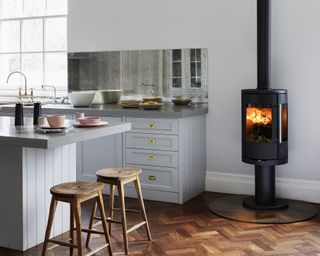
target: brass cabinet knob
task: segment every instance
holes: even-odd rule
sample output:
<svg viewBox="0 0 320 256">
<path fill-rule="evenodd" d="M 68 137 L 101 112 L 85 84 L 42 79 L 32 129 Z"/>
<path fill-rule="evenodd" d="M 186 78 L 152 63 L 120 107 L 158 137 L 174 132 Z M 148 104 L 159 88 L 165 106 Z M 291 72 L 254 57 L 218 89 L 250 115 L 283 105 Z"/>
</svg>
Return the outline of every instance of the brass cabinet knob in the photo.
<svg viewBox="0 0 320 256">
<path fill-rule="evenodd" d="M 154 155 L 149 155 L 148 158 L 148 160 L 152 161 L 156 160 L 156 156 Z"/>
<path fill-rule="evenodd" d="M 156 139 L 150 138 L 148 140 L 148 144 L 153 145 L 157 144 L 156 143 Z"/>
<path fill-rule="evenodd" d="M 156 124 L 153 122 L 149 122 L 148 124 L 148 128 L 152 129 L 156 128 Z"/>
<path fill-rule="evenodd" d="M 149 178 L 148 179 L 151 181 L 155 181 L 156 180 L 156 176 L 151 175 L 147 177 Z"/>
</svg>

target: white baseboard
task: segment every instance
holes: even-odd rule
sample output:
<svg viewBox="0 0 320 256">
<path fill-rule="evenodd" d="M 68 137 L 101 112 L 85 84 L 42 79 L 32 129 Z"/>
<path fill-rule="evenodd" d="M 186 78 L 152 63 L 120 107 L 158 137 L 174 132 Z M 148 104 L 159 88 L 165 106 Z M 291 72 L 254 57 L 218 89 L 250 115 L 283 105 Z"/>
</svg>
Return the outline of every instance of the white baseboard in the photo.
<svg viewBox="0 0 320 256">
<path fill-rule="evenodd" d="M 230 173 L 214 172 L 207 171 L 206 180 L 206 191 L 225 193 L 236 194 L 243 194 L 254 195 L 254 176 L 234 174 Z M 320 181 L 307 180 L 284 178 L 276 178 L 276 193 L 278 198 L 283 198 L 299 200 L 303 200 L 309 202 L 320 203 Z"/>
</svg>

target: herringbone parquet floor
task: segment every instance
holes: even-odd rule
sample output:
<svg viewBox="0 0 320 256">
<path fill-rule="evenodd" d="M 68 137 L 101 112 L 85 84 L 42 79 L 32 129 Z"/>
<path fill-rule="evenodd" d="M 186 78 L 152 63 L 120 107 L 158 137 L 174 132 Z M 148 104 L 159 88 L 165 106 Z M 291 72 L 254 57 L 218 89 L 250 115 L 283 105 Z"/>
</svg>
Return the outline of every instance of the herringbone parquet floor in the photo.
<svg viewBox="0 0 320 256">
<path fill-rule="evenodd" d="M 304 222 L 291 224 L 271 225 L 251 224 L 227 220 L 216 216 L 209 212 L 208 207 L 209 203 L 216 198 L 222 196 L 221 194 L 211 193 L 206 192 L 183 205 L 180 205 L 149 201 L 145 201 L 149 219 L 151 231 L 153 236 L 153 242 L 146 241 L 146 236 L 143 229 L 134 232 L 129 235 L 129 245 L 130 255 L 178 255 L 186 256 L 197 255 L 201 256 L 210 255 L 225 256 L 256 255 L 283 255 L 293 256 L 304 255 L 309 256 L 316 255 L 320 255 L 320 219 L 318 216 L 312 220 Z M 112 237 L 113 250 L 115 255 L 122 255 L 123 250 L 120 227 L 115 225 Z M 22 253 L 0 249 L 0 256 L 34 256 L 41 255 L 41 245 Z M 68 248 L 58 247 L 48 253 L 48 256 L 59 256 L 68 255 Z M 87 224 L 90 205 L 86 205 L 83 209 L 83 222 Z M 99 237 L 93 237 L 91 245 L 94 247 L 103 243 L 103 239 Z M 139 218 L 133 213 L 128 216 L 129 225 Z M 127 207 L 134 207 L 136 204 L 136 199 L 127 199 Z M 96 255 L 107 255 L 107 251 L 103 251 Z"/>
</svg>

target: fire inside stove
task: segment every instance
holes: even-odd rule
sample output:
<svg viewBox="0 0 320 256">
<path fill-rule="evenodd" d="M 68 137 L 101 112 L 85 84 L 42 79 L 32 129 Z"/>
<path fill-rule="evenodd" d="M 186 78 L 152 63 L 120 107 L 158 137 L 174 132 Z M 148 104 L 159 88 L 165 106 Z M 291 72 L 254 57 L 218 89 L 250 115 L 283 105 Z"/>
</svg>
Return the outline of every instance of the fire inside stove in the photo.
<svg viewBox="0 0 320 256">
<path fill-rule="evenodd" d="M 272 143 L 272 108 L 263 108 L 247 107 L 246 110 L 246 134 L 247 140 L 251 142 L 266 143 Z"/>
</svg>

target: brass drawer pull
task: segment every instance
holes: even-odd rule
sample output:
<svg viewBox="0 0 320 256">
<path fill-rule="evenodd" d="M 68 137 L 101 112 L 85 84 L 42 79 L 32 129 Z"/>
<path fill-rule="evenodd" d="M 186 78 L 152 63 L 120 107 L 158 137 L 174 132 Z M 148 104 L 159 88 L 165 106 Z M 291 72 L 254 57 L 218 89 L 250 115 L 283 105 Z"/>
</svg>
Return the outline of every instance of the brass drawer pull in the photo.
<svg viewBox="0 0 320 256">
<path fill-rule="evenodd" d="M 153 145 L 157 144 L 156 143 L 156 139 L 150 138 L 148 140 L 148 144 Z"/>
<path fill-rule="evenodd" d="M 155 181 L 156 180 L 156 176 L 151 175 L 147 177 L 149 178 L 148 179 L 151 181 Z"/>
<path fill-rule="evenodd" d="M 148 122 L 148 128 L 152 129 L 156 128 L 156 124 L 154 122 L 150 122 L 149 124 Z"/>
<path fill-rule="evenodd" d="M 148 160 L 152 161 L 156 160 L 156 156 L 154 155 L 149 155 L 148 158 Z"/>
</svg>

